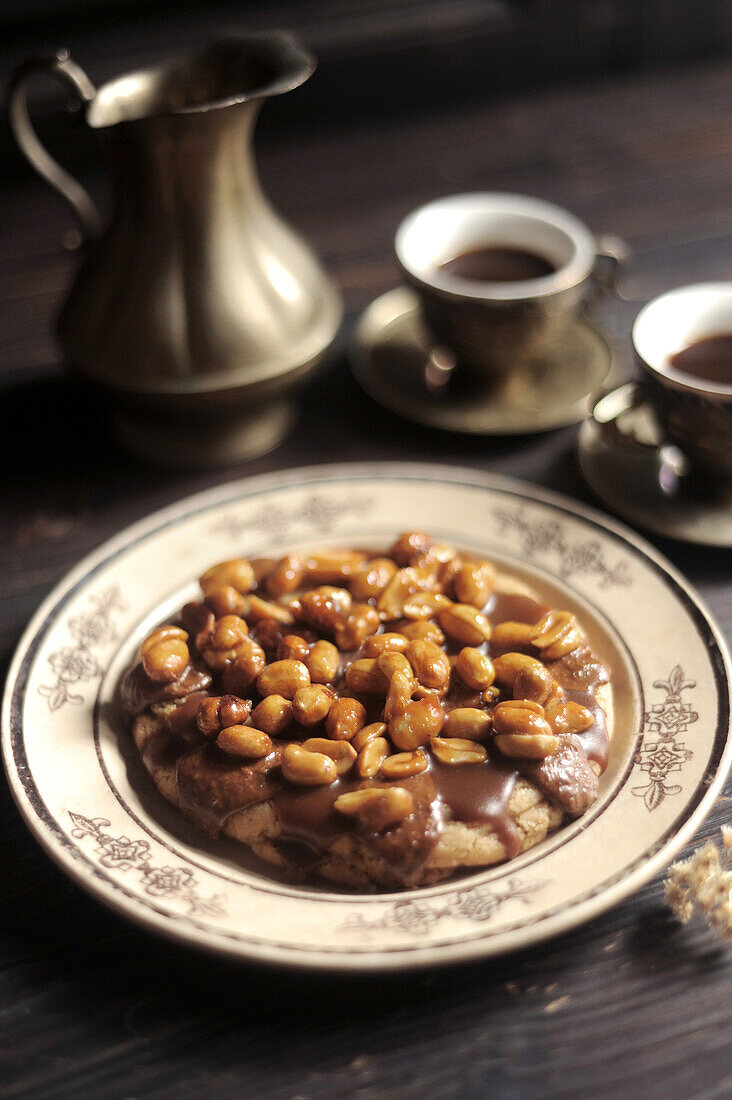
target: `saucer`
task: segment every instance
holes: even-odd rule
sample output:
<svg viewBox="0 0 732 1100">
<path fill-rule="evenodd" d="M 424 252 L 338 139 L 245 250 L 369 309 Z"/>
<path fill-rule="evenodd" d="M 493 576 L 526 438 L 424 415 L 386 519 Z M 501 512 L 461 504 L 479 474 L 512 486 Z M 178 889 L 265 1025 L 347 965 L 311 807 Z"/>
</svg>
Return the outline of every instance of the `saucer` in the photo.
<svg viewBox="0 0 732 1100">
<path fill-rule="evenodd" d="M 422 320 L 417 297 L 409 288 L 399 287 L 372 301 L 358 321 L 350 349 L 351 370 L 362 388 L 381 405 L 410 420 L 449 431 L 481 435 L 510 435 L 547 431 L 580 421 L 589 411 L 591 394 L 607 384 L 614 354 L 607 340 L 586 318 L 578 317 L 547 357 L 525 365 L 525 369 L 498 382 L 467 373 L 457 367 L 450 349 L 433 345 Z"/>
<path fill-rule="evenodd" d="M 578 458 L 581 471 L 588 485 L 602 502 L 631 523 L 654 533 L 689 543 L 722 547 L 732 547 L 732 485 L 713 491 L 695 473 L 677 447 L 664 442 L 663 432 L 652 406 L 636 383 L 625 384 L 601 397 L 580 430 L 578 441 Z"/>
</svg>

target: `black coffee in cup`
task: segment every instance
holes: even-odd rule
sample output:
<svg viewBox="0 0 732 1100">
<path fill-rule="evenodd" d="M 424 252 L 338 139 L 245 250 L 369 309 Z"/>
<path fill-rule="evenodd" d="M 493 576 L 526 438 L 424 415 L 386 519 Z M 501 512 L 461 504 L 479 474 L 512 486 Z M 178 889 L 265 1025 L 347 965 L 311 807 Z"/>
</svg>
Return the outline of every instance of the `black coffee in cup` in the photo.
<svg viewBox="0 0 732 1100">
<path fill-rule="evenodd" d="M 552 274 L 558 269 L 542 256 L 519 248 L 496 246 L 483 246 L 466 251 L 440 264 L 440 270 L 452 276 L 475 281 L 492 283 L 501 282 L 516 282 L 543 277 Z"/>
<path fill-rule="evenodd" d="M 702 380 L 725 385 L 732 385 L 732 333 L 707 337 L 693 343 L 669 357 L 669 364 L 678 371 Z"/>
</svg>

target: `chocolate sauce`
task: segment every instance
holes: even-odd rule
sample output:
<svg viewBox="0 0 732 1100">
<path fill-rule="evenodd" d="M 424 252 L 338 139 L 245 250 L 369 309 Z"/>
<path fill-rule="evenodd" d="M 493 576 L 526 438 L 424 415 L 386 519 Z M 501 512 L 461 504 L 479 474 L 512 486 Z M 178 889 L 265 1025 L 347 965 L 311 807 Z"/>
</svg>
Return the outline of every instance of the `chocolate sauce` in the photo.
<svg viewBox="0 0 732 1100">
<path fill-rule="evenodd" d="M 512 858 L 520 849 L 520 839 L 518 831 L 508 815 L 508 805 L 519 774 L 516 768 L 505 760 L 492 757 L 489 765 L 444 765 L 433 759 L 430 767 L 439 799 L 446 805 L 453 820 L 474 824 L 482 824 L 491 826 L 504 846 L 506 858 Z"/>
<path fill-rule="evenodd" d="M 207 670 L 189 665 L 182 675 L 173 683 L 161 684 L 151 680 L 145 673 L 141 663 L 137 663 L 125 674 L 120 689 L 119 697 L 121 707 L 127 716 L 135 716 L 153 705 L 173 702 L 177 699 L 183 699 L 196 692 L 205 691 L 212 683 L 212 676 Z"/>
<path fill-rule="evenodd" d="M 469 280 L 483 282 L 512 282 L 538 278 L 553 274 L 556 270 L 555 266 L 542 256 L 523 249 L 499 246 L 486 246 L 466 251 L 441 264 L 440 270 L 450 275 Z"/>
<path fill-rule="evenodd" d="M 704 338 L 688 346 L 670 357 L 669 362 L 678 371 L 702 380 L 732 386 L 732 332 Z"/>
<path fill-rule="evenodd" d="M 175 716 L 149 738 L 142 755 L 148 769 L 174 766 L 181 812 L 212 837 L 218 836 L 232 813 L 271 799 L 281 832 L 275 842 L 290 868 L 306 870 L 343 835 L 355 829 L 393 871 L 393 886 L 406 885 L 416 876 L 438 840 L 445 817 L 470 824 L 489 824 L 502 843 L 508 859 L 520 851 L 520 836 L 508 813 L 508 804 L 520 774 L 531 780 L 570 816 L 582 813 L 597 796 L 597 778 L 588 761 L 607 767 L 608 739 L 605 716 L 595 697 L 598 686 L 606 682 L 609 674 L 587 644 L 559 660 L 546 664 L 568 698 L 591 710 L 596 721 L 588 731 L 563 739 L 561 750 L 542 761 L 509 761 L 491 752 L 486 764 L 446 766 L 431 757 L 428 772 L 398 782 L 411 791 L 414 807 L 409 819 L 380 833 L 365 833 L 354 820 L 338 814 L 333 804 L 340 793 L 384 782 L 345 776 L 328 786 L 304 789 L 284 781 L 280 768 L 280 743 L 267 758 L 251 764 L 224 754 L 213 742 L 205 741 L 194 723 L 199 701 L 209 694 L 221 694 L 220 675 L 192 665 L 174 684 L 160 685 L 149 680 L 139 663 L 125 675 L 120 694 L 126 714 L 135 716 L 154 704 L 179 702 Z M 485 610 L 493 625 L 507 620 L 535 623 L 551 608 L 530 596 L 494 594 Z M 455 679 L 442 703 L 446 711 L 462 706 L 482 706 L 482 697 Z M 380 720 L 383 698 L 364 696 L 369 721 Z M 291 738 L 326 735 L 324 729 L 291 731 Z M 350 656 L 343 656 L 338 688 Z"/>
</svg>

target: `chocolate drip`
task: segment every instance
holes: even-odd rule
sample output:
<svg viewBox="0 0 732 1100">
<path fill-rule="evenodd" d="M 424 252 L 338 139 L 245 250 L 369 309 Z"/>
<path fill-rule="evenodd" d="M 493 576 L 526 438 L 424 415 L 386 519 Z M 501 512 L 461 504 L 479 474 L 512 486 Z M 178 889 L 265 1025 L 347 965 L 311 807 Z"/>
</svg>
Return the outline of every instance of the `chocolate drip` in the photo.
<svg viewBox="0 0 732 1100">
<path fill-rule="evenodd" d="M 276 748 L 270 756 L 249 765 L 224 753 L 212 743 L 208 742 L 182 754 L 177 761 L 176 782 L 182 813 L 212 837 L 217 837 L 232 814 L 247 807 L 267 800 L 272 797 L 273 789 L 269 779 L 270 773 L 279 763 L 279 752 Z"/>
<path fill-rule="evenodd" d="M 518 777 L 518 771 L 510 762 L 492 757 L 488 765 L 444 765 L 435 760 L 430 765 L 438 797 L 446 806 L 452 819 L 465 823 L 489 825 L 495 832 L 504 847 L 508 859 L 520 851 L 520 836 L 508 813 L 508 805 Z"/>
<path fill-rule="evenodd" d="M 129 717 L 133 717 L 153 705 L 167 703 L 182 699 L 194 693 L 206 690 L 212 684 L 212 677 L 207 670 L 189 665 L 181 676 L 171 683 L 161 684 L 151 680 L 146 674 L 141 663 L 136 663 L 125 675 L 120 686 L 119 701 L 124 713 Z"/>
</svg>

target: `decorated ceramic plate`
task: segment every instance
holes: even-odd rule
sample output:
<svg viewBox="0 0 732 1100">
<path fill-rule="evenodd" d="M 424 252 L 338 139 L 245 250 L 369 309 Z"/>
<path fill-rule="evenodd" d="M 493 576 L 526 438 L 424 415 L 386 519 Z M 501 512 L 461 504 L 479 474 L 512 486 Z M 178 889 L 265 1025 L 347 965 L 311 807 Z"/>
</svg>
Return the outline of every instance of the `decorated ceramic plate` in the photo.
<svg viewBox="0 0 732 1100">
<path fill-rule="evenodd" d="M 723 784 L 731 758 L 729 659 L 717 629 L 684 580 L 642 540 L 605 517 L 537 489 L 456 467 L 380 464 L 324 467 L 232 483 L 184 500 L 140 522 L 95 551 L 54 590 L 31 621 L 11 665 L 3 712 L 3 751 L 11 789 L 29 828 L 53 859 L 79 885 L 123 915 L 170 938 L 244 959 L 337 970 L 373 970 L 433 965 L 494 955 L 533 944 L 578 925 L 631 894 L 661 870 L 697 829 Z M 115 700 L 118 683 L 146 632 L 192 597 L 196 579 L 212 562 L 238 556 L 275 556 L 297 546 L 387 546 L 399 531 L 417 527 L 490 559 L 581 619 L 613 676 L 614 728 L 609 764 L 601 779 L 599 798 L 584 815 L 509 862 L 416 890 L 369 895 L 284 882 L 230 839 L 210 841 L 161 798 L 141 765 Z"/>
</svg>

